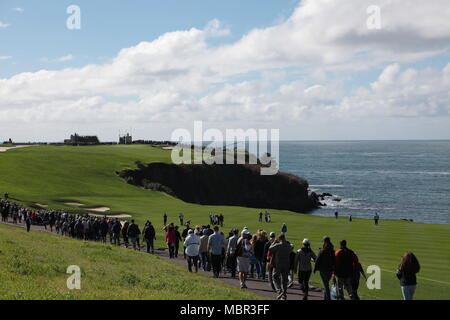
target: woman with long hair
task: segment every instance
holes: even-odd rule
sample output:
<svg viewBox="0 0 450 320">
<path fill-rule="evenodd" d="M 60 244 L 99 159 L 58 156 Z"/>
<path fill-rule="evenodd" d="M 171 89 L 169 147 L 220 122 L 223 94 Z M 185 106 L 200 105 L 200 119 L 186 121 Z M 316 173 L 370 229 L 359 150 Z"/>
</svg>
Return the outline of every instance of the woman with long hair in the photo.
<svg viewBox="0 0 450 320">
<path fill-rule="evenodd" d="M 416 275 L 420 270 L 420 265 L 415 255 L 411 252 L 406 252 L 401 259 L 397 272 L 397 276 L 400 281 L 400 283 L 404 300 L 412 300 L 416 289 L 417 283 Z"/>
</svg>

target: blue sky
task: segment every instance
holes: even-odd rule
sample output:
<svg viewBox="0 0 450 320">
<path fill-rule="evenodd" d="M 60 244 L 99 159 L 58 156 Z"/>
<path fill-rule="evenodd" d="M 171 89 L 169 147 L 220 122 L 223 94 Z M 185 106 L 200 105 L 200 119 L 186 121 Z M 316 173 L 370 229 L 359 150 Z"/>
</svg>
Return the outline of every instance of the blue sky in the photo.
<svg viewBox="0 0 450 320">
<path fill-rule="evenodd" d="M 134 128 L 137 138 L 168 138 L 173 130 L 181 126 L 190 127 L 194 120 L 204 120 L 206 126 L 223 130 L 232 127 L 281 128 L 282 139 L 450 139 L 450 54 L 450 10 L 445 0 L 427 1 L 411 0 L 407 9 L 401 0 L 380 0 L 382 29 L 373 31 L 366 28 L 366 8 L 374 1 L 364 0 L 351 0 L 341 3 L 325 0 L 312 0 L 180 1 L 144 1 L 66 0 L 20 1 L 0 0 L 0 126 L 0 141 L 8 134 L 20 139 L 61 140 L 73 131 L 98 134 L 105 139 L 113 139 L 120 128 Z M 81 30 L 66 29 L 67 7 L 73 3 L 81 8 Z"/>
</svg>

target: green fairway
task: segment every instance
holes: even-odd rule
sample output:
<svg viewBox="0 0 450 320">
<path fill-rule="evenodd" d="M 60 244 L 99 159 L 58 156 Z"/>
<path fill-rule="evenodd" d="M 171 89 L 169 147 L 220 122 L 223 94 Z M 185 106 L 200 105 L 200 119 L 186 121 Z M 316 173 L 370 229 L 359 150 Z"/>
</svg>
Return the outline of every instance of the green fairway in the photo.
<svg viewBox="0 0 450 320">
<path fill-rule="evenodd" d="M 114 173 L 125 168 L 135 168 L 135 161 L 148 162 L 170 162 L 170 152 L 145 145 L 134 145 L 130 146 L 105 146 L 85 147 L 43 146 L 12 150 L 0 154 L 0 193 L 9 192 L 10 196 L 22 203 L 30 206 L 37 203 L 47 205 L 51 208 L 81 211 L 86 210 L 65 205 L 64 202 L 79 202 L 88 207 L 106 206 L 112 208 L 110 213 L 130 214 L 141 224 L 147 220 L 151 220 L 157 228 L 157 245 L 164 247 L 162 230 L 163 214 L 167 212 L 169 222 L 178 223 L 178 213 L 183 212 L 186 220 L 190 220 L 194 224 L 205 224 L 209 222 L 208 214 L 212 212 L 221 213 L 225 215 L 225 232 L 234 227 L 241 228 L 247 225 L 252 232 L 260 228 L 270 231 L 280 232 L 282 222 L 288 225 L 288 238 L 298 249 L 303 238 L 309 238 L 315 251 L 321 246 L 321 240 L 324 235 L 329 235 L 337 247 L 340 239 L 346 239 L 349 247 L 357 253 L 365 269 L 369 265 L 378 265 L 382 270 L 382 290 L 369 290 L 362 284 L 359 292 L 363 299 L 401 299 L 401 293 L 399 283 L 394 272 L 404 251 L 413 251 L 420 261 L 422 268 L 418 276 L 417 299 L 450 299 L 450 226 L 382 220 L 379 226 L 374 226 L 373 221 L 357 219 L 350 223 L 344 218 L 338 220 L 271 209 L 272 224 L 258 223 L 258 209 L 220 206 L 203 206 L 186 203 L 162 193 L 138 188 L 127 184 Z M 2 240 L 20 243 L 26 239 L 14 237 L 14 232 L 1 228 Z M 82 256 L 83 247 L 98 245 L 76 243 L 68 240 L 54 239 L 80 247 L 77 252 Z M 142 262 L 136 253 L 136 262 L 130 262 L 129 266 L 136 265 L 136 270 L 141 269 Z M 319 284 L 319 277 L 316 275 L 312 277 L 312 283 Z M 44 243 L 49 245 L 48 251 L 55 250 L 48 241 Z M 120 279 L 120 275 L 108 274 L 112 278 Z M 2 250 L 0 257 L 4 258 L 6 251 Z M 103 297 L 98 298 L 114 298 L 110 294 Z M 45 252 L 47 246 L 43 246 L 40 252 Z M 179 297 L 174 290 L 173 298 Z M 97 251 L 102 251 L 101 247 L 95 247 Z M 9 282 L 11 290 L 14 283 Z M 67 259 L 71 258 L 68 252 Z"/>
<path fill-rule="evenodd" d="M 40 232 L 26 233 L 25 229 L 0 224 L 0 300 L 11 299 L 109 299 L 149 299 L 153 300 L 190 299 L 258 299 L 257 296 L 208 277 L 188 273 L 185 268 L 149 254 L 134 251 L 93 242 L 82 242 L 68 238 L 62 238 L 56 235 Z M 78 265 L 81 270 L 81 290 L 68 290 L 66 282 L 70 274 L 65 273 L 69 265 Z"/>
</svg>

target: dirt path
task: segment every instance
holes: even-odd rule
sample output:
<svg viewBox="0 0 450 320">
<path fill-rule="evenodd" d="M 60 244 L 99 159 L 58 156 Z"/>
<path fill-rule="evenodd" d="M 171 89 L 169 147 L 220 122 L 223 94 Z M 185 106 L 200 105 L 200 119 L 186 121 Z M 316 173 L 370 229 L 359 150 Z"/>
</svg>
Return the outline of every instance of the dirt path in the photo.
<svg viewBox="0 0 450 320">
<path fill-rule="evenodd" d="M 273 292 L 268 282 L 265 282 L 261 280 L 253 279 L 249 279 L 247 282 L 248 290 L 264 298 L 272 300 L 276 298 L 277 294 Z M 187 263 L 183 256 L 182 249 L 177 258 L 173 259 L 169 258 L 168 250 L 164 248 L 159 249 L 155 250 L 155 255 L 170 262 L 186 267 L 187 271 Z M 288 288 L 288 300 L 299 300 L 303 299 L 303 294 L 299 287 L 298 283 L 295 283 L 292 288 Z M 323 291 L 318 288 L 310 287 L 309 300 L 323 300 Z M 229 276 L 229 274 L 225 275 L 222 274 L 219 279 L 224 282 L 236 287 L 239 287 L 239 282 L 237 278 L 234 279 Z M 30 231 L 37 231 L 51 233 L 48 226 L 47 230 L 42 226 L 37 226 L 33 225 Z M 25 228 L 25 223 L 20 223 L 16 224 L 10 223 L 1 223 L 18 227 Z M 198 273 L 212 278 L 212 272 L 206 272 L 200 269 Z M 143 245 L 140 251 L 144 253 L 146 250 Z"/>
</svg>

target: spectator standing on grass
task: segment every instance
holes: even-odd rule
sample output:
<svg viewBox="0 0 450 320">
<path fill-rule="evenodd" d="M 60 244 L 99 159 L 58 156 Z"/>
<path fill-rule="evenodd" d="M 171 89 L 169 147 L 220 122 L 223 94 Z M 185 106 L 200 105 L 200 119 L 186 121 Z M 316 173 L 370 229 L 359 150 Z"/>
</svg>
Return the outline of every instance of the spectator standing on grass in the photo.
<svg viewBox="0 0 450 320">
<path fill-rule="evenodd" d="M 336 260 L 333 244 L 328 236 L 323 237 L 323 246 L 320 250 L 315 263 L 314 272 L 319 271 L 323 283 L 324 289 L 324 300 L 331 300 L 330 288 L 329 283 L 332 277 L 335 268 Z"/>
<path fill-rule="evenodd" d="M 289 261 L 292 248 L 291 244 L 287 241 L 284 232 L 278 236 L 277 242 L 272 245 L 269 249 L 272 256 L 272 263 L 274 270 L 273 277 L 275 281 L 275 285 L 278 293 L 277 300 L 286 300 L 287 298 L 288 275 L 290 266 Z"/>
<path fill-rule="evenodd" d="M 266 231 L 262 230 L 259 230 L 257 235 L 257 239 L 255 243 L 254 244 L 254 252 L 256 259 L 257 259 L 260 266 L 260 271 L 259 275 L 261 279 L 265 279 L 266 270 L 265 261 L 265 246 L 268 241 L 267 238 Z"/>
<path fill-rule="evenodd" d="M 226 242 L 225 238 L 219 231 L 219 227 L 215 225 L 213 234 L 209 236 L 208 241 L 208 250 L 211 254 L 211 262 L 213 270 L 213 274 L 215 278 L 219 277 L 222 266 L 222 249 L 226 247 Z"/>
<path fill-rule="evenodd" d="M 260 211 L 259 216 L 259 220 L 257 221 L 262 222 L 262 218 L 263 214 L 262 211 Z"/>
<path fill-rule="evenodd" d="M 420 265 L 418 260 L 415 255 L 411 252 L 406 252 L 401 259 L 400 264 L 396 273 L 397 277 L 400 281 L 401 288 L 404 300 L 413 300 L 413 299 L 417 284 L 416 274 L 420 271 Z"/>
<path fill-rule="evenodd" d="M 352 300 L 355 300 L 355 296 L 353 291 L 352 280 L 354 275 L 354 271 L 358 263 L 358 259 L 355 253 L 347 247 L 347 243 L 345 239 L 340 242 L 340 249 L 336 251 L 335 255 L 336 257 L 335 275 L 336 275 L 338 279 L 338 283 L 339 299 L 344 301 L 344 288 L 346 289 Z"/>
<path fill-rule="evenodd" d="M 141 234 L 141 232 L 137 224 L 136 225 L 134 220 L 131 220 L 131 223 L 128 228 L 128 236 L 131 241 L 134 250 L 139 250 L 140 252 L 140 243 L 139 239 Z"/>
<path fill-rule="evenodd" d="M 375 225 L 378 225 L 379 217 L 378 213 L 376 213 L 374 217 L 374 221 Z"/>
<path fill-rule="evenodd" d="M 188 223 L 186 223 L 185 228 L 185 230 L 184 228 L 181 235 L 183 242 L 184 244 L 184 242 L 188 236 L 188 233 L 190 229 L 190 227 Z M 185 260 L 186 258 L 186 248 L 183 244 L 183 254 Z M 195 231 L 194 232 L 195 234 Z"/>
<path fill-rule="evenodd" d="M 298 250 L 296 255 L 295 262 L 295 273 L 299 272 L 298 273 L 298 278 L 300 285 L 300 287 L 304 294 L 303 300 L 308 300 L 309 284 L 309 280 L 312 272 L 312 268 L 311 261 L 315 262 L 317 258 L 310 246 L 310 242 L 308 239 L 304 239 L 302 243 L 302 248 Z"/>
<path fill-rule="evenodd" d="M 286 234 L 287 232 L 287 228 L 286 223 L 283 223 L 281 230 L 282 235 L 283 234 Z"/>
<path fill-rule="evenodd" d="M 163 225 L 166 226 L 167 224 L 167 214 L 165 213 L 163 217 L 163 222 L 164 220 Z"/>
<path fill-rule="evenodd" d="M 335 215 L 335 219 L 338 219 L 338 212 L 336 211 L 334 215 Z"/>
<path fill-rule="evenodd" d="M 195 236 L 194 230 L 190 229 L 188 232 L 188 236 L 184 242 L 184 245 L 186 253 L 188 265 L 188 268 L 189 272 L 192 272 L 192 265 L 194 265 L 195 271 L 197 274 L 198 270 L 199 251 L 200 245 L 200 237 L 196 235 Z"/>
</svg>

